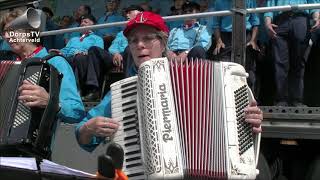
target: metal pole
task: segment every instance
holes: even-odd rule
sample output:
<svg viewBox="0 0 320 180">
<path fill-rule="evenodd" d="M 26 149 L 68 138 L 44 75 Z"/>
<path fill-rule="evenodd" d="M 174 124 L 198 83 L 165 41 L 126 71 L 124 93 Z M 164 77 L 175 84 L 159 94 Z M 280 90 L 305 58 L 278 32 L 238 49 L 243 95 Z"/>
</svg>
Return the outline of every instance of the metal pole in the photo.
<svg viewBox="0 0 320 180">
<path fill-rule="evenodd" d="M 297 10 L 316 9 L 320 9 L 320 3 L 316 3 L 318 4 L 312 4 L 294 5 L 278 6 L 270 7 L 252 8 L 246 9 L 246 13 L 261 13 L 265 12 L 282 11 Z M 126 21 L 122 21 L 124 22 L 119 22 L 102 24 L 90 26 L 65 29 L 55 30 L 43 32 L 41 32 L 40 36 L 47 36 L 60 34 L 78 31 L 82 31 L 92 29 L 90 30 L 119 26 L 123 26 L 128 22 Z M 199 18 L 215 16 L 227 16 L 232 15 L 233 11 L 225 10 L 224 11 L 206 12 L 202 13 L 190 14 L 171 16 L 162 17 L 166 20 L 164 21 L 170 21 L 183 19 L 190 18 Z"/>
<path fill-rule="evenodd" d="M 242 65 L 245 66 L 246 44 L 246 24 L 245 20 L 246 16 L 246 0 L 233 0 L 232 10 L 234 13 L 233 12 L 232 25 L 232 44 L 231 61 Z"/>
</svg>

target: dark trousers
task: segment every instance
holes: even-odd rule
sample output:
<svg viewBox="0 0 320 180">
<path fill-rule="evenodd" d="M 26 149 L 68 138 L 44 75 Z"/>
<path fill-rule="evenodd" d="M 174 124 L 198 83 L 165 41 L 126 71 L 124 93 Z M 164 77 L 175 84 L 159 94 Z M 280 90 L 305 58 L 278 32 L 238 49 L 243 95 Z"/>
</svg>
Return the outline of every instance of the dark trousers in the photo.
<svg viewBox="0 0 320 180">
<path fill-rule="evenodd" d="M 112 55 L 104 49 L 94 46 L 88 50 L 88 55 L 78 55 L 73 58 L 71 62 L 71 64 L 74 70 L 76 78 L 79 84 L 81 90 L 85 91 L 87 87 L 89 87 L 95 89 L 100 89 L 104 75 L 110 71 L 112 67 L 113 63 L 112 62 Z"/>
<path fill-rule="evenodd" d="M 188 54 L 187 58 L 190 59 L 206 59 L 206 51 L 203 47 L 199 46 L 196 46 L 192 48 Z"/>
<path fill-rule="evenodd" d="M 314 82 L 320 82 L 319 70 L 320 68 L 320 63 L 319 59 L 320 55 L 320 29 L 315 30 L 317 31 L 312 32 L 311 37 L 313 44 L 309 55 L 308 58 L 305 69 L 304 84 L 304 99 L 305 103 L 309 106 L 319 107 L 320 105 L 320 93 L 319 95 L 320 89 L 320 84 Z"/>
<path fill-rule="evenodd" d="M 256 61 L 259 52 L 255 50 L 251 47 L 249 45 L 246 50 L 246 61 L 245 68 L 247 72 L 249 75 L 248 80 L 248 84 L 251 89 L 256 97 L 258 97 L 258 89 L 257 85 L 256 70 Z M 220 53 L 218 55 L 214 56 L 213 55 L 213 60 L 218 61 L 230 62 L 231 61 L 232 43 L 232 33 L 230 32 L 221 32 L 221 38 L 225 45 L 225 49 L 220 49 Z M 249 42 L 251 38 L 251 33 L 247 31 L 246 40 L 248 42 Z M 214 47 L 215 49 L 215 44 Z"/>
<path fill-rule="evenodd" d="M 203 47 L 199 46 L 196 46 L 192 48 L 189 52 L 187 56 L 188 60 L 197 59 L 206 59 L 206 51 Z M 176 54 L 177 55 L 178 55 L 186 51 L 184 48 L 183 50 L 172 51 Z"/>
<path fill-rule="evenodd" d="M 307 47 L 308 41 L 308 17 L 300 15 L 302 16 L 293 16 L 279 17 L 275 19 L 275 23 L 279 26 L 275 30 L 278 36 L 270 41 L 272 41 L 272 48 L 274 59 L 275 72 L 276 92 L 276 101 L 278 102 L 282 101 L 287 102 L 294 103 L 303 101 L 304 77 L 305 66 L 306 60 L 304 56 Z"/>
</svg>

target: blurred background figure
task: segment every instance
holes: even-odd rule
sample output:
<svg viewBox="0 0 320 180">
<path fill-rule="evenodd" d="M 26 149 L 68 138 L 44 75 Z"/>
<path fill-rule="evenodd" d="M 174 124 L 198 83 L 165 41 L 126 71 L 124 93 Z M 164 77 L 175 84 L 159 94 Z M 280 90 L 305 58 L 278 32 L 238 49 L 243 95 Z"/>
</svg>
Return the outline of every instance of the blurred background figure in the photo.
<svg viewBox="0 0 320 180">
<path fill-rule="evenodd" d="M 97 24 L 102 24 L 116 22 L 125 21 L 125 19 L 118 10 L 120 4 L 120 0 L 107 0 L 106 3 L 106 10 L 105 15 L 99 18 Z M 116 35 L 116 34 L 122 30 L 122 27 L 118 27 L 120 26 L 116 27 L 110 27 L 96 30 L 97 35 L 98 35 L 104 39 L 104 49 L 108 49 Z"/>
</svg>

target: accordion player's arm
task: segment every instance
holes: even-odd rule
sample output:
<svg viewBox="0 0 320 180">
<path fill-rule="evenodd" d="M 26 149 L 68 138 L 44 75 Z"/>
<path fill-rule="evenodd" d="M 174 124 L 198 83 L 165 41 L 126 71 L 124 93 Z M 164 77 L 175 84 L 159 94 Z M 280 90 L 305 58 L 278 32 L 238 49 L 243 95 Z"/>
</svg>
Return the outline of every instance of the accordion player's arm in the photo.
<svg viewBox="0 0 320 180">
<path fill-rule="evenodd" d="M 79 123 L 85 116 L 86 115 L 83 103 L 79 94 L 77 91 L 77 89 L 75 77 L 72 69 L 68 63 L 65 59 L 59 56 L 58 56 L 49 60 L 48 62 L 58 69 L 58 71 L 63 74 L 60 89 L 59 97 L 60 111 L 58 112 L 58 116 L 63 122 L 68 123 Z"/>
<path fill-rule="evenodd" d="M 105 141 L 105 137 L 100 137 L 92 135 L 86 143 L 81 142 L 81 136 L 83 136 L 82 132 L 80 130 L 81 128 L 85 128 L 85 123 L 92 118 L 97 116 L 110 117 L 111 117 L 111 96 L 110 92 L 106 94 L 104 98 L 100 103 L 100 104 L 95 107 L 89 111 L 87 115 L 77 126 L 75 131 L 77 140 L 80 147 L 89 152 L 92 152 L 100 143 Z"/>
</svg>

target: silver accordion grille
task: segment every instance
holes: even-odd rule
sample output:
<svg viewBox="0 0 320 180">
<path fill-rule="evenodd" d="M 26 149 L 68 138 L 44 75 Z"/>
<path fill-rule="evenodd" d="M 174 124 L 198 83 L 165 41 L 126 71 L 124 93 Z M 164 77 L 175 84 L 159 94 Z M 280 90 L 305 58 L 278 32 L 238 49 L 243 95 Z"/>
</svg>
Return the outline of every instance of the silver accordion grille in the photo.
<svg viewBox="0 0 320 180">
<path fill-rule="evenodd" d="M 17 109 L 16 113 L 14 117 L 13 128 L 17 128 L 22 125 L 28 120 L 30 115 L 31 115 L 30 111 L 30 107 L 26 106 L 20 101 L 18 101 Z M 37 84 L 40 78 L 40 72 L 37 72 L 29 77 L 25 79 L 33 84 Z"/>
</svg>

